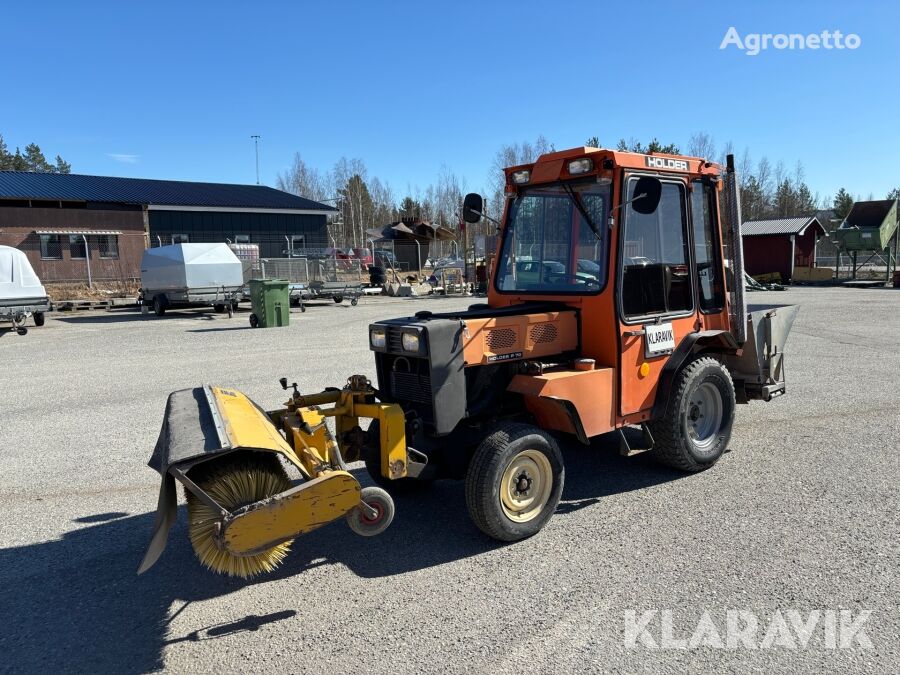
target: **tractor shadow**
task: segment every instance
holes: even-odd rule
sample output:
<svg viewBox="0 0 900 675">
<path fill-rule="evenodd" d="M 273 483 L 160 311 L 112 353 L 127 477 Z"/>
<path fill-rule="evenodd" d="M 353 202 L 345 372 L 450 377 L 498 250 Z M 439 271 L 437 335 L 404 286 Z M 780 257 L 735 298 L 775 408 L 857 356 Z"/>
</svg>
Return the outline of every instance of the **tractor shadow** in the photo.
<svg viewBox="0 0 900 675">
<path fill-rule="evenodd" d="M 0 634 L 3 668 L 15 672 L 140 673 L 162 669 L 165 645 L 221 638 L 287 621 L 303 619 L 292 610 L 263 615 L 236 616 L 232 622 L 213 626 L 198 626 L 184 635 L 170 634 L 173 604 L 185 604 L 252 590 L 253 585 L 295 577 L 314 567 L 339 563 L 361 578 L 381 578 L 476 556 L 504 546 L 480 533 L 467 518 L 463 482 L 439 481 L 423 492 L 396 498 L 397 516 L 390 530 L 370 540 L 356 536 L 340 520 L 307 535 L 296 543 L 285 564 L 274 573 L 252 580 L 231 579 L 206 572 L 198 565 L 187 538 L 185 508 L 181 507 L 166 550 L 157 564 L 141 577 L 135 571 L 150 537 L 155 513 L 128 515 L 119 511 L 79 515 L 72 520 L 76 526 L 57 540 L 0 550 L 0 580 L 3 590 L 3 629 Z M 644 457 L 620 458 L 617 439 L 597 441 L 589 448 L 567 443 L 564 452 L 567 469 L 566 487 L 556 518 L 564 517 L 598 503 L 596 518 L 602 518 L 603 496 L 636 490 L 678 478 L 680 474 L 657 468 Z M 321 602 L 340 602 L 340 598 L 325 598 Z"/>
</svg>

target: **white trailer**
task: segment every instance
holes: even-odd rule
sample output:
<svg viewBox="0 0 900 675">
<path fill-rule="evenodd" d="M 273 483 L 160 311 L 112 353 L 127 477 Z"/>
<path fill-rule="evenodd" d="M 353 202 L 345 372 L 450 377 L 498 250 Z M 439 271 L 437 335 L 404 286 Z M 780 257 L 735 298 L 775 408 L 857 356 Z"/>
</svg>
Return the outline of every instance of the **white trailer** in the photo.
<svg viewBox="0 0 900 675">
<path fill-rule="evenodd" d="M 32 315 L 36 326 L 44 325 L 46 312 L 50 310 L 50 302 L 45 289 L 32 267 L 25 253 L 18 249 L 7 246 L 0 246 L 0 321 L 11 321 L 13 326 L 20 335 L 27 334 L 27 329 L 24 325 L 27 318 Z"/>
<path fill-rule="evenodd" d="M 158 247 L 145 250 L 141 266 L 141 285 L 139 303 L 144 307 L 151 307 L 159 317 L 171 308 L 197 306 L 212 306 L 218 311 L 228 311 L 230 316 L 240 300 L 243 283 L 242 263 L 225 243 L 188 243 Z"/>
</svg>

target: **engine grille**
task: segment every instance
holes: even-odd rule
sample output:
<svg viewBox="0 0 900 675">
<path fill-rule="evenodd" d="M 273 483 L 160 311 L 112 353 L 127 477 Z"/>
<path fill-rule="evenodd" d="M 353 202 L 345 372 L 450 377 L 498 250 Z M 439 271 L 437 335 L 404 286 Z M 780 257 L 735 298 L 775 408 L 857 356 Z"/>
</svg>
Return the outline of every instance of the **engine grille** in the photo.
<svg viewBox="0 0 900 675">
<path fill-rule="evenodd" d="M 405 400 L 429 404 L 432 402 L 431 384 L 430 376 L 412 373 L 395 371 L 390 374 L 391 384 L 391 390 L 393 397 L 399 400 Z"/>
<path fill-rule="evenodd" d="M 558 330 L 556 325 L 552 323 L 544 323 L 540 324 L 537 324 L 532 327 L 530 333 L 530 337 L 533 343 L 550 343 L 556 341 L 558 334 Z"/>
<path fill-rule="evenodd" d="M 388 348 L 390 352 L 397 353 L 402 352 L 402 338 L 401 331 L 396 328 L 388 328 Z"/>
<path fill-rule="evenodd" d="M 516 331 L 511 328 L 498 328 L 486 332 L 485 340 L 485 344 L 488 349 L 495 352 L 499 350 L 512 348 L 516 343 L 517 338 Z"/>
</svg>

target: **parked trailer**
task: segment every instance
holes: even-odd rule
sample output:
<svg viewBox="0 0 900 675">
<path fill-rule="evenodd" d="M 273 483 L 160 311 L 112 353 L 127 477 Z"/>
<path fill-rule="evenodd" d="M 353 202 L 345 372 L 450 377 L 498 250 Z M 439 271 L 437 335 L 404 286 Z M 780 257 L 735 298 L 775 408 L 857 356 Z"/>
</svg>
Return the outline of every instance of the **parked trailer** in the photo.
<svg viewBox="0 0 900 675">
<path fill-rule="evenodd" d="M 25 253 L 18 249 L 6 246 L 0 246 L 0 321 L 10 321 L 18 334 L 24 335 L 28 332 L 25 323 L 28 317 L 33 317 L 36 326 L 43 326 L 45 321 L 45 313 L 52 308 L 45 289 L 32 267 Z"/>
<path fill-rule="evenodd" d="M 178 244 L 148 249 L 144 253 L 141 268 L 141 285 L 139 302 L 144 308 L 151 307 L 158 316 L 164 315 L 167 310 L 172 308 L 208 306 L 220 311 L 227 311 L 231 315 L 242 297 L 243 277 L 242 263 L 226 244 L 208 243 Z"/>
<path fill-rule="evenodd" d="M 312 299 L 331 299 L 337 304 L 341 304 L 345 299 L 349 300 L 352 306 L 357 306 L 359 297 L 364 294 L 363 286 L 361 282 L 350 283 L 338 281 L 333 282 L 325 281 L 312 281 L 309 285 L 309 294 Z"/>
</svg>

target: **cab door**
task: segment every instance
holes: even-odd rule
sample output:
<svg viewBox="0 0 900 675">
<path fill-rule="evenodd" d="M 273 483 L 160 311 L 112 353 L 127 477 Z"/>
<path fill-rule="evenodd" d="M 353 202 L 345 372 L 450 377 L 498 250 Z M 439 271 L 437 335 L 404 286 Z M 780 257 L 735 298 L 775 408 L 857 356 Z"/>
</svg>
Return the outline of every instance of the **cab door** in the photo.
<svg viewBox="0 0 900 675">
<path fill-rule="evenodd" d="M 660 374 L 669 356 L 684 336 L 695 330 L 696 315 L 691 237 L 688 212 L 688 189 L 685 181 L 677 178 L 660 177 L 663 186 L 658 208 L 652 214 L 642 214 L 626 205 L 620 237 L 617 299 L 619 322 L 620 357 L 620 416 L 630 415 L 652 407 Z M 637 176 L 631 175 L 625 181 L 625 200 L 633 199 Z"/>
</svg>

